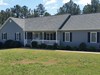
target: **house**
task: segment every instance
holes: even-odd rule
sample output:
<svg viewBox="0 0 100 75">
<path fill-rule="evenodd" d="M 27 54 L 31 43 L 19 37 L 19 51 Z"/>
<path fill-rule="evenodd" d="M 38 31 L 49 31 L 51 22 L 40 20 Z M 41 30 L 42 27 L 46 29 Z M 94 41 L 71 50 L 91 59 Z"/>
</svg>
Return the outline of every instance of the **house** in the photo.
<svg viewBox="0 0 100 75">
<path fill-rule="evenodd" d="M 7 40 L 14 40 L 22 42 L 24 45 L 29 44 L 31 44 L 32 41 L 37 41 L 39 44 L 44 43 L 48 45 L 54 45 L 52 44 L 56 43 L 60 45 L 60 36 L 59 29 L 62 28 L 62 27 L 70 17 L 70 15 L 68 14 L 64 15 L 54 16 L 44 17 L 34 18 L 24 19 L 14 18 L 10 17 L 3 25 L 0 30 L 0 37 L 1 35 L 0 40 L 1 42 L 5 42 Z"/>
<path fill-rule="evenodd" d="M 37 41 L 39 44 L 44 43 L 48 45 L 53 45 L 54 43 L 58 43 L 56 44 L 64 46 L 68 45 L 73 46 L 78 46 L 83 42 L 87 44 L 89 46 L 94 46 L 98 48 L 100 48 L 100 17 L 100 13 L 95 13 L 97 14 L 93 14 L 77 15 L 72 16 L 69 14 L 61 15 L 45 17 L 33 18 L 26 19 L 14 18 L 10 17 L 2 26 L 0 29 L 0 40 L 1 42 L 5 42 L 7 40 L 14 40 L 22 42 L 24 45 L 29 44 L 31 44 L 32 41 Z"/>
</svg>

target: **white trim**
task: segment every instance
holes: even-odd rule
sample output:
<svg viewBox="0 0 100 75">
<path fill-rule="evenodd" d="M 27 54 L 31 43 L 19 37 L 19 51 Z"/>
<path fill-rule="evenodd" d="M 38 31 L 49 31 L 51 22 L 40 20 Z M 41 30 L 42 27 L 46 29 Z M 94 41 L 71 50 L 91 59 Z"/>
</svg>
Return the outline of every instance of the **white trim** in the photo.
<svg viewBox="0 0 100 75">
<path fill-rule="evenodd" d="M 58 35 L 56 30 L 56 44 L 58 41 L 58 36 L 57 38 Z"/>
<path fill-rule="evenodd" d="M 4 27 L 9 20 L 12 20 L 10 16 L 2 25 L 0 28 L 0 30 Z"/>
<path fill-rule="evenodd" d="M 7 35 L 6 36 L 6 40 L 4 37 L 5 34 L 7 34 L 6 32 L 1 33 L 4 34 L 2 36 L 2 40 L 5 40 L 3 41 L 7 40 Z"/>
<path fill-rule="evenodd" d="M 19 36 L 20 32 L 16 32 L 15 35 L 16 35 L 15 39 L 16 37 L 16 41 L 20 41 L 20 38 L 22 37 Z"/>
<path fill-rule="evenodd" d="M 70 32 L 69 32 L 65 32 L 65 42 L 70 42 Z M 69 35 L 69 41 L 66 41 L 66 34 L 68 33 Z"/>
<path fill-rule="evenodd" d="M 90 43 L 97 43 L 97 32 L 90 32 Z M 92 39 L 92 33 L 96 33 L 96 42 L 93 42 Z"/>
</svg>

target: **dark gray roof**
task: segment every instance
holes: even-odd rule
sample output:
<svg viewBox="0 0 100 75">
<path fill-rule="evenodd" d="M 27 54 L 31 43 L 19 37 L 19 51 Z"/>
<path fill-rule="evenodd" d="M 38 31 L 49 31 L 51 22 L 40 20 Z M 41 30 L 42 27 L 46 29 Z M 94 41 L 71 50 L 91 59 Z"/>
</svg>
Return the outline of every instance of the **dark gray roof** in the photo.
<svg viewBox="0 0 100 75">
<path fill-rule="evenodd" d="M 100 30 L 100 13 L 95 13 L 97 14 L 93 14 L 79 15 L 71 16 L 71 17 L 66 23 L 61 30 Z"/>
<path fill-rule="evenodd" d="M 68 18 L 69 14 L 64 14 L 66 15 L 59 15 L 55 16 L 43 17 L 34 18 L 24 19 L 15 18 L 11 18 L 14 22 L 15 20 L 15 24 L 16 22 L 21 28 L 22 26 L 23 30 L 28 31 L 54 31 L 58 30 L 67 18 Z"/>
</svg>

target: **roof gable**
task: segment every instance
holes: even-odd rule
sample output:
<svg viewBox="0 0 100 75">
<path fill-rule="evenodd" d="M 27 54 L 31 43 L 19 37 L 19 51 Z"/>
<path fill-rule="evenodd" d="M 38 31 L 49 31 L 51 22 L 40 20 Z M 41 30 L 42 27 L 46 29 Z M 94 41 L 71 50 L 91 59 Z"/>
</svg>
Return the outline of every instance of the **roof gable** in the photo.
<svg viewBox="0 0 100 75">
<path fill-rule="evenodd" d="M 100 13 L 95 13 L 97 14 L 91 14 L 79 15 L 71 16 L 71 17 L 66 23 L 61 30 L 99 30 L 100 28 Z"/>
</svg>

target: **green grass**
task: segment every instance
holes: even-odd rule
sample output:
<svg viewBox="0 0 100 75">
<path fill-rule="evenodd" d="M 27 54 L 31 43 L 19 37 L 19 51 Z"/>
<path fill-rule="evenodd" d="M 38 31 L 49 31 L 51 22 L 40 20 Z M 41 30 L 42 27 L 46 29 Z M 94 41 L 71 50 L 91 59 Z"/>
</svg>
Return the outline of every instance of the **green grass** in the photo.
<svg viewBox="0 0 100 75">
<path fill-rule="evenodd" d="M 7 50 L 0 50 L 0 75 L 100 75 L 100 55 L 98 54 L 89 54 L 75 53 L 54 51 L 40 50 L 21 49 L 9 49 Z"/>
</svg>

